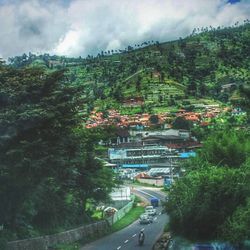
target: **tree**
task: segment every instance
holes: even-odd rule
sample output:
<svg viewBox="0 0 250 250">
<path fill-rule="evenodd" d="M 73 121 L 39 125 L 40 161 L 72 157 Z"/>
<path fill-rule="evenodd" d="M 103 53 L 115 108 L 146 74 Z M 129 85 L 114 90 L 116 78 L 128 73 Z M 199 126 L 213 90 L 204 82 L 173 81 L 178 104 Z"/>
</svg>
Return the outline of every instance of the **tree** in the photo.
<svg viewBox="0 0 250 250">
<path fill-rule="evenodd" d="M 5 216 L 1 221 L 6 227 L 13 231 L 20 227 L 20 218 L 29 224 L 41 208 L 38 207 L 37 199 L 33 198 L 33 193 L 42 198 L 45 185 L 48 190 L 53 190 L 56 192 L 51 192 L 51 206 L 56 205 L 57 200 L 55 196 L 60 197 L 60 201 L 65 195 L 65 190 L 61 185 L 67 171 L 67 165 L 74 156 L 75 146 L 73 140 L 72 127 L 77 126 L 77 108 L 80 103 L 77 93 L 77 89 L 63 84 L 63 72 L 59 71 L 47 75 L 42 69 L 27 69 L 17 70 L 6 68 L 2 71 L 4 80 L 1 83 L 2 104 L 0 112 L 1 116 L 1 121 L 0 126 L 2 134 L 0 147 L 1 149 L 0 157 L 1 161 L 1 182 L 6 184 L 2 187 L 5 191 L 1 193 L 1 199 L 6 202 L 1 203 L 1 211 L 4 211 Z M 36 210 L 35 215 L 28 212 L 31 207 Z M 64 215 L 63 208 L 59 217 Z M 51 216 L 47 216 L 48 223 Z M 29 207 L 26 203 L 30 203 Z"/>
<path fill-rule="evenodd" d="M 226 240 L 237 244 L 244 240 L 249 238 L 249 223 L 248 214 L 249 210 L 250 188 L 248 184 L 250 178 L 249 161 L 249 143 L 248 145 L 249 138 L 246 133 L 232 132 L 224 132 L 225 138 L 221 137 L 222 135 L 216 134 L 210 137 L 204 144 L 204 146 L 196 158 L 192 159 L 183 166 L 186 170 L 184 176 L 175 182 L 170 190 L 169 199 L 166 207 L 170 217 L 170 228 L 175 234 L 180 235 L 192 240 Z M 234 162 L 234 157 L 242 150 L 244 157 L 241 154 Z M 219 161 L 220 154 L 222 159 Z"/>
<path fill-rule="evenodd" d="M 222 235 L 223 238 L 228 241 L 234 243 L 240 243 L 249 239 L 250 235 L 250 219 L 249 215 L 250 211 L 250 199 L 248 199 L 246 205 L 239 206 L 230 218 L 229 217 L 221 227 Z"/>
<path fill-rule="evenodd" d="M 247 197 L 246 202 L 245 202 L 239 206 L 237 208 L 231 216 L 221 225 L 220 229 L 220 233 L 224 239 L 228 240 L 229 242 L 236 243 L 241 243 L 244 241 L 249 239 L 250 235 L 250 219 L 249 215 L 250 211 L 250 189 L 249 185 L 245 185 L 241 182 L 242 183 L 244 192 L 247 193 Z M 245 174 L 243 177 L 246 181 L 250 179 L 250 159 L 249 159 L 242 165 L 241 170 L 241 172 Z"/>
<path fill-rule="evenodd" d="M 159 119 L 158 115 L 151 115 L 149 119 L 152 124 L 158 124 L 159 123 Z"/>
<path fill-rule="evenodd" d="M 136 90 L 139 91 L 141 90 L 141 83 L 142 77 L 140 76 L 138 76 L 136 82 Z"/>
<path fill-rule="evenodd" d="M 223 132 L 219 132 L 209 137 L 204 144 L 204 149 L 201 153 L 201 157 L 212 164 L 219 165 L 217 166 L 239 167 L 246 161 L 248 152 L 250 147 L 248 140 L 249 137 L 245 132 L 224 131 Z"/>
<path fill-rule="evenodd" d="M 215 168 L 217 167 L 208 166 L 196 171 L 191 171 L 184 177 L 176 182 L 173 186 L 169 196 L 169 200 L 167 204 L 167 211 L 170 217 L 170 228 L 175 234 L 184 236 L 192 240 L 207 240 L 224 239 L 220 233 L 219 235 L 221 225 L 232 215 L 239 205 L 244 204 L 247 195 L 244 186 L 247 182 L 242 172 L 238 170 L 233 169 Z"/>
<path fill-rule="evenodd" d="M 191 124 L 189 120 L 188 122 L 185 118 L 181 117 L 177 117 L 173 122 L 173 128 L 176 129 L 184 129 L 189 130 L 191 128 Z"/>
<path fill-rule="evenodd" d="M 240 103 L 242 107 L 243 106 L 246 109 L 248 113 L 248 117 L 250 117 L 250 84 L 249 82 L 243 85 L 240 85 L 239 88 L 240 93 L 243 98 Z"/>
<path fill-rule="evenodd" d="M 84 103 L 82 96 L 83 89 L 68 82 L 64 75 L 64 71 L 56 71 L 49 73 L 40 68 L 14 69 L 1 65 L 0 70 L 1 81 L 0 104 L 0 129 L 1 133 L 0 142 L 0 224 L 3 224 L 5 229 L 20 237 L 27 237 L 31 235 L 33 229 L 50 228 L 67 225 L 79 224 L 83 219 L 86 199 L 90 196 L 97 200 L 105 200 L 112 185 L 112 172 L 100 164 L 94 157 L 94 146 L 97 141 L 83 130 L 78 112 Z"/>
</svg>

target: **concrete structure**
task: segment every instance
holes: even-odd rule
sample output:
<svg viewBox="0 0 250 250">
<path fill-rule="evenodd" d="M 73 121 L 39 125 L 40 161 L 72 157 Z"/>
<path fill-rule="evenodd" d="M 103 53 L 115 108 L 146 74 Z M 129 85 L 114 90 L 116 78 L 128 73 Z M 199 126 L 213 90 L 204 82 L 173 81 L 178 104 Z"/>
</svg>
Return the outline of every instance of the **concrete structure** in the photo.
<svg viewBox="0 0 250 250">
<path fill-rule="evenodd" d="M 128 201 L 132 200 L 130 198 L 131 193 L 130 192 L 130 188 L 126 186 L 124 186 L 117 188 L 113 189 L 113 190 L 110 195 L 110 196 L 113 201 L 122 200 L 130 200 Z"/>
<path fill-rule="evenodd" d="M 113 190 L 110 195 L 111 199 L 111 205 L 116 208 L 119 209 L 123 207 L 131 201 L 131 195 L 130 188 L 128 187 L 123 186 L 118 188 L 113 189 Z"/>
<path fill-rule="evenodd" d="M 135 165 L 142 164 L 148 164 L 150 168 L 151 167 L 156 164 L 163 164 L 167 162 L 165 161 L 169 161 L 169 158 L 175 158 L 178 156 L 172 152 L 168 147 L 164 146 L 158 146 L 152 145 L 154 146 L 147 146 L 135 148 L 110 148 L 108 151 L 109 159 L 111 163 L 114 163 L 120 166 L 124 165 L 125 164 L 137 164 Z"/>
<path fill-rule="evenodd" d="M 190 132 L 185 130 L 180 130 L 168 129 L 170 130 L 156 131 L 149 132 L 147 133 L 142 135 L 142 137 L 143 145 L 154 144 L 162 145 L 166 145 L 169 143 L 181 143 L 190 140 Z"/>
<path fill-rule="evenodd" d="M 120 209 L 114 214 L 105 220 L 104 220 L 87 225 L 82 226 L 78 228 L 59 233 L 58 234 L 42 236 L 34 238 L 27 239 L 8 242 L 6 250 L 45 250 L 55 246 L 58 244 L 67 243 L 72 243 L 81 240 L 85 240 L 87 241 L 95 237 L 100 237 L 106 234 L 110 231 L 110 226 L 123 217 L 127 213 L 130 211 L 133 205 L 134 199 Z"/>
<path fill-rule="evenodd" d="M 141 178 L 137 178 L 137 182 L 138 181 L 141 183 L 153 185 L 158 186 L 163 186 L 164 184 L 164 178 L 162 177 L 139 177 Z"/>
<path fill-rule="evenodd" d="M 103 235 L 108 231 L 110 227 L 109 226 L 110 222 L 105 221 L 102 221 L 87 225 L 78 228 L 52 235 L 41 236 L 39 237 L 28 239 L 20 240 L 9 242 L 7 244 L 7 250 L 45 250 L 62 243 L 71 243 L 80 240 L 88 239 L 99 236 Z"/>
</svg>

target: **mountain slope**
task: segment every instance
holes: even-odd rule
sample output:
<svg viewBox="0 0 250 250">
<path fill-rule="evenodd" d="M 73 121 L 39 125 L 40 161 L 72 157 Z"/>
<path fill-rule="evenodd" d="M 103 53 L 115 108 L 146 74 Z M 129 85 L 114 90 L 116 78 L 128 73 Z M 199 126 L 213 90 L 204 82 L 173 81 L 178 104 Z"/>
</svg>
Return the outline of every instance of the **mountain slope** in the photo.
<svg viewBox="0 0 250 250">
<path fill-rule="evenodd" d="M 181 106 L 188 101 L 192 103 L 194 99 L 207 98 L 227 102 L 233 93 L 243 84 L 249 84 L 250 48 L 249 44 L 250 36 L 250 25 L 247 20 L 244 25 L 226 28 L 205 28 L 194 30 L 190 37 L 176 41 L 161 43 L 149 41 L 133 47 L 129 46 L 126 50 L 102 52 L 95 57 L 89 55 L 86 59 L 78 58 L 72 58 L 44 55 L 38 57 L 33 55 L 19 57 L 19 64 L 28 64 L 38 59 L 43 60 L 45 65 L 52 70 L 56 68 L 68 68 L 67 75 L 71 81 L 85 86 L 85 94 L 88 101 L 88 111 L 97 106 L 102 109 L 113 107 L 124 111 L 124 107 L 135 100 L 142 100 L 131 104 L 130 110 L 135 108 L 135 112 L 167 110 L 172 107 Z M 14 65 L 17 60 L 12 60 Z"/>
</svg>

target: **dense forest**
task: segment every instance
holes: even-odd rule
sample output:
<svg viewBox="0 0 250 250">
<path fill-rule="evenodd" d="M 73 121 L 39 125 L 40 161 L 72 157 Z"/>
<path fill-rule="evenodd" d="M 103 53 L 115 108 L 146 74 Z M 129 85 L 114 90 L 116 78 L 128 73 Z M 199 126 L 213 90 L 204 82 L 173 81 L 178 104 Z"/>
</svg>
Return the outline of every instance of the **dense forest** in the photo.
<svg viewBox="0 0 250 250">
<path fill-rule="evenodd" d="M 123 50 L 102 51 L 96 56 L 69 58 L 61 56 L 26 54 L 9 59 L 9 66 L 0 61 L 0 184 L 0 224 L 3 228 L 0 232 L 0 246 L 8 240 L 19 239 L 57 231 L 90 221 L 86 205 L 108 200 L 108 194 L 117 182 L 111 170 L 104 167 L 96 157 L 96 144 L 110 136 L 110 131 L 103 129 L 86 129 L 83 125 L 93 108 L 104 111 L 110 108 L 114 108 L 126 114 L 147 112 L 151 114 L 175 110 L 182 107 L 192 109 L 192 103 L 216 102 L 240 107 L 248 112 L 247 126 L 240 132 L 228 125 L 214 131 L 203 131 L 204 146 L 196 158 L 184 165 L 185 173 L 169 190 L 169 200 L 166 206 L 170 216 L 170 230 L 175 234 L 182 235 L 192 240 L 206 240 L 219 239 L 237 242 L 250 238 L 250 219 L 249 158 L 250 146 L 249 142 L 250 78 L 249 70 L 250 66 L 250 25 L 247 20 L 243 25 L 225 28 L 203 28 L 194 30 L 190 36 L 174 41 L 163 43 L 149 41 L 129 46 Z M 135 107 L 125 108 L 123 102 L 132 98 L 141 98 L 143 105 Z"/>
<path fill-rule="evenodd" d="M 0 195 L 1 199 L 0 208 L 0 223 L 3 228 L 0 232 L 1 246 L 6 240 L 36 236 L 42 233 L 51 233 L 56 232 L 61 228 L 70 228 L 90 221 L 90 217 L 86 211 L 86 204 L 92 202 L 107 201 L 109 193 L 114 185 L 112 171 L 106 168 L 95 158 L 94 145 L 103 137 L 103 133 L 96 131 L 84 131 L 78 112 L 84 101 L 82 96 L 83 88 L 70 83 L 65 76 L 63 71 L 47 72 L 40 68 L 28 68 L 14 69 L 4 65 L 0 65 L 0 82 L 1 86 L 0 99 L 0 129 L 1 133 L 0 142 Z"/>
<path fill-rule="evenodd" d="M 221 131 L 209 136 L 197 157 L 186 163 L 183 167 L 186 171 L 185 175 L 176 182 L 170 190 L 169 197 L 166 207 L 170 217 L 170 223 L 169 228 L 174 234 L 181 235 L 190 240 L 209 241 L 209 240 L 228 241 L 235 244 L 239 244 L 250 238 L 250 222 L 249 218 L 250 206 L 250 188 L 249 184 L 250 178 L 250 160 L 249 156 L 250 148 L 249 132 L 235 131 Z"/>
</svg>

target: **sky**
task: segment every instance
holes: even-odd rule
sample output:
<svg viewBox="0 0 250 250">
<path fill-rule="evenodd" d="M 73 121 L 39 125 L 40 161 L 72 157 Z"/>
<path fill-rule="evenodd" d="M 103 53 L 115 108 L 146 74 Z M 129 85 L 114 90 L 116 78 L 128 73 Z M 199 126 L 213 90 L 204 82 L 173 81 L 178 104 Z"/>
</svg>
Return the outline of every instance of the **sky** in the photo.
<svg viewBox="0 0 250 250">
<path fill-rule="evenodd" d="M 46 53 L 78 57 L 79 56 L 85 57 L 89 54 L 94 55 L 102 51 L 114 49 L 123 49 L 128 46 L 150 40 L 163 42 L 184 37 L 190 34 L 194 28 L 225 26 L 230 26 L 237 22 L 241 23 L 245 20 L 250 18 L 250 0 L 0 0 L 0 57 L 6 59 L 12 56 L 19 55 L 30 52 L 41 54 Z"/>
</svg>

